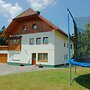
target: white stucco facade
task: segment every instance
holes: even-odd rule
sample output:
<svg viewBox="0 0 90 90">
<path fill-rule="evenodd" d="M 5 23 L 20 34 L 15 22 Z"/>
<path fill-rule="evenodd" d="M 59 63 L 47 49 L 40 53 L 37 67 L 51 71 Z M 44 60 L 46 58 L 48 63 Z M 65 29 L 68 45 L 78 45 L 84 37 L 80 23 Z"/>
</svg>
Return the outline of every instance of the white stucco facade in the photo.
<svg viewBox="0 0 90 90">
<path fill-rule="evenodd" d="M 68 37 L 56 30 L 54 30 L 54 33 L 55 37 L 54 35 L 55 39 L 54 41 L 55 45 L 54 43 L 55 48 L 54 53 L 55 57 L 54 64 L 57 65 L 64 64 L 68 63 Z M 71 51 L 71 57 L 72 57 L 74 52 L 73 47 L 73 42 L 74 41 L 70 40 L 70 44 L 72 44 L 72 49 L 70 49 Z M 65 47 L 64 45 L 65 42 Z"/>
<path fill-rule="evenodd" d="M 9 58 L 8 62 L 17 63 L 32 64 L 32 53 L 36 53 L 36 64 L 50 65 L 54 65 L 54 46 L 55 48 L 54 43 L 54 33 L 52 32 L 45 32 L 41 33 L 29 34 L 23 35 L 19 35 L 22 36 L 21 43 L 21 51 L 9 51 Z M 48 62 L 38 62 L 38 53 L 48 53 Z M 36 38 L 39 38 L 37 37 L 41 37 L 41 44 L 39 45 L 36 44 Z M 48 44 L 43 44 L 43 37 L 48 37 Z M 34 45 L 30 45 L 30 40 L 29 42 L 30 38 L 34 38 L 35 42 L 34 40 Z"/>
<path fill-rule="evenodd" d="M 56 30 L 54 30 L 49 32 L 35 33 L 31 34 L 19 35 L 22 36 L 21 43 L 21 51 L 6 51 L 7 54 L 8 54 L 8 57 L 7 62 L 10 63 L 26 64 L 32 64 L 32 53 L 36 53 L 36 64 L 50 65 L 54 66 L 55 65 L 66 64 L 67 62 L 67 45 L 64 48 L 64 41 L 67 44 L 68 40 L 68 37 L 64 35 Z M 38 53 L 48 53 L 48 61 L 46 62 L 39 62 L 38 59 Z M 41 44 L 39 45 L 36 44 L 36 38 L 39 38 L 37 37 L 41 37 Z M 43 44 L 43 37 L 48 37 L 48 44 Z M 30 38 L 34 38 L 34 45 L 30 45 Z M 0 51 L 0 53 L 4 53 L 6 52 L 5 51 Z M 71 49 L 71 54 L 73 54 L 73 49 Z M 72 40 L 71 43 L 73 44 Z"/>
</svg>

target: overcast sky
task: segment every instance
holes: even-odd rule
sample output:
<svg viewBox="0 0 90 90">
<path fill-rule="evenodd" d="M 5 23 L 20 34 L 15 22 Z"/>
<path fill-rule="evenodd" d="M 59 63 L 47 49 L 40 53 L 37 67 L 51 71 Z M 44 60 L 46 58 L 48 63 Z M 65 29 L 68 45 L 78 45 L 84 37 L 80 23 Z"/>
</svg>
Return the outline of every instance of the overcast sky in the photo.
<svg viewBox="0 0 90 90">
<path fill-rule="evenodd" d="M 74 17 L 83 17 L 90 16 L 90 0 L 0 0 L 0 29 L 4 24 L 7 27 L 10 23 L 13 18 L 25 10 L 29 8 L 31 8 L 36 11 L 39 10 L 43 16 L 52 22 L 64 31 L 67 32 L 67 9 L 68 7 L 71 11 Z M 72 33 L 72 28 L 71 31 Z M 72 27 L 72 24 L 71 25 Z"/>
</svg>

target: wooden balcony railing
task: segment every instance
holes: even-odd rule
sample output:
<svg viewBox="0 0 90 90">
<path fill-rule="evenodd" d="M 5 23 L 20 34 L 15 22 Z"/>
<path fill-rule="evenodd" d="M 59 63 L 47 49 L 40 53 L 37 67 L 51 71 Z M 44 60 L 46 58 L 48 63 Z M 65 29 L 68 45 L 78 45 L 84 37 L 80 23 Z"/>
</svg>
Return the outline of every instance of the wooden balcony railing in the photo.
<svg viewBox="0 0 90 90">
<path fill-rule="evenodd" d="M 19 45 L 15 45 L 11 46 L 0 46 L 0 50 L 7 50 L 20 51 L 21 50 L 21 46 Z"/>
<path fill-rule="evenodd" d="M 11 45 L 13 46 L 9 46 L 9 50 L 18 51 L 22 50 L 21 49 L 21 45 Z"/>
<path fill-rule="evenodd" d="M 9 49 L 8 46 L 0 46 L 0 50 L 8 50 Z"/>
<path fill-rule="evenodd" d="M 0 50 L 8 50 L 17 51 L 21 51 L 21 40 L 22 36 L 12 36 L 14 37 L 10 37 L 8 40 L 8 46 L 0 46 Z"/>
</svg>

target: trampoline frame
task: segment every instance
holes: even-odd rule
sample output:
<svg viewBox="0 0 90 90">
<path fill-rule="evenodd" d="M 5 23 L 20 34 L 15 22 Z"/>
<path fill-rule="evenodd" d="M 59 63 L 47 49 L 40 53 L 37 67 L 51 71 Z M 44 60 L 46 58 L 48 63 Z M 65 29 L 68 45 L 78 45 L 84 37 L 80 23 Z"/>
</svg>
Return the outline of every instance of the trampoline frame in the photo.
<svg viewBox="0 0 90 90">
<path fill-rule="evenodd" d="M 70 18 L 69 16 L 71 16 L 72 19 L 74 24 L 74 30 L 78 29 L 77 28 L 77 27 L 76 23 L 69 9 L 67 9 L 68 13 L 68 60 L 70 71 L 70 85 L 71 85 L 75 78 L 76 77 L 76 66 L 86 67 L 90 67 L 90 64 L 85 62 L 78 62 L 73 59 L 70 58 L 70 24 L 69 19 L 70 21 L 69 17 Z M 76 47 L 77 49 L 77 43 L 76 45 L 77 39 L 77 31 L 75 31 L 75 35 L 76 37 L 75 41 L 74 45 L 75 43 L 75 49 Z M 72 77 L 72 66 L 74 66 L 75 67 L 74 70 L 74 77 Z M 77 53 L 76 49 L 74 51 L 75 51 L 74 54 L 78 54 Z"/>
</svg>

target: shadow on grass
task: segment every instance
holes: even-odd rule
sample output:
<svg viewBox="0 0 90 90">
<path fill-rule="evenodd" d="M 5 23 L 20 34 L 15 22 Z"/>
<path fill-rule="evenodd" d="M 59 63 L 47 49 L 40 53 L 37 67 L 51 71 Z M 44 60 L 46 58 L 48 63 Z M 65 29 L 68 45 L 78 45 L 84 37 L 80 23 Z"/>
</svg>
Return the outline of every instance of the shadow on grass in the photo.
<svg viewBox="0 0 90 90">
<path fill-rule="evenodd" d="M 81 75 L 75 78 L 75 81 L 82 86 L 90 90 L 90 74 L 84 74 L 86 75 Z"/>
<path fill-rule="evenodd" d="M 57 66 L 54 68 L 69 68 L 69 65 L 62 65 L 61 66 Z"/>
</svg>

